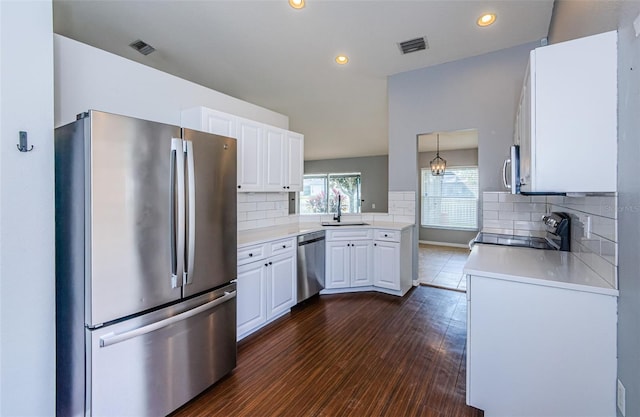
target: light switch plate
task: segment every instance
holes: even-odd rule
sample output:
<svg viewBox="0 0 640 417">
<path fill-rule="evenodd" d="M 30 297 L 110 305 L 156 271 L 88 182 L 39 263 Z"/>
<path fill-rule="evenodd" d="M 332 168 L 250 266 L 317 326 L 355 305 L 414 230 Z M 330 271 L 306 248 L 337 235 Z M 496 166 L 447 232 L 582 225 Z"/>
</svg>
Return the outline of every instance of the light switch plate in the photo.
<svg viewBox="0 0 640 417">
<path fill-rule="evenodd" d="M 636 37 L 640 36 L 640 13 L 635 19 L 633 23 L 634 28 Z"/>
</svg>

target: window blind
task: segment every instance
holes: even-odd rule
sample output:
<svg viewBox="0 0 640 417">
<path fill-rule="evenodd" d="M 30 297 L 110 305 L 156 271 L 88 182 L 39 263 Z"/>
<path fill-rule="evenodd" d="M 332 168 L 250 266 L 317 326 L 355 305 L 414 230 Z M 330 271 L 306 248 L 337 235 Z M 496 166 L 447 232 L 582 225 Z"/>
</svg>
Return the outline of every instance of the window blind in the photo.
<svg viewBox="0 0 640 417">
<path fill-rule="evenodd" d="M 447 167 L 444 176 L 433 176 L 428 168 L 422 169 L 422 202 L 421 225 L 425 227 L 430 227 L 454 229 L 477 230 L 478 193 L 478 167 Z"/>
</svg>

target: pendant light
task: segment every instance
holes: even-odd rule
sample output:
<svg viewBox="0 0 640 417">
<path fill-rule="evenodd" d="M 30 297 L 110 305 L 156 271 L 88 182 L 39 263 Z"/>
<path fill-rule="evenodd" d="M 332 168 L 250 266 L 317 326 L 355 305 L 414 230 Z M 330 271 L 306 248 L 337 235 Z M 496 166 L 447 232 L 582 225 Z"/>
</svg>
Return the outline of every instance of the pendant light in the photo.
<svg viewBox="0 0 640 417">
<path fill-rule="evenodd" d="M 437 148 L 436 157 L 432 160 L 430 162 L 431 171 L 433 176 L 440 176 L 444 174 L 446 167 L 446 160 L 445 160 L 439 156 L 439 134 L 437 134 Z"/>
</svg>

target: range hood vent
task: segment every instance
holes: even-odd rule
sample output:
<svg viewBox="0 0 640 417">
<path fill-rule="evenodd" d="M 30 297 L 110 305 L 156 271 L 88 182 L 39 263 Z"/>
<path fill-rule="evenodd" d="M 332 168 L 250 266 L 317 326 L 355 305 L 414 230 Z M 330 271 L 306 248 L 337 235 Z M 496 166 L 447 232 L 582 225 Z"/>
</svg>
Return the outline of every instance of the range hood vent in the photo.
<svg viewBox="0 0 640 417">
<path fill-rule="evenodd" d="M 428 49 L 428 45 L 426 37 L 417 38 L 405 41 L 398 44 L 402 53 L 402 54 L 406 54 L 423 50 Z"/>
<path fill-rule="evenodd" d="M 150 54 L 155 51 L 155 48 L 145 42 L 141 40 L 138 40 L 128 45 L 139 52 L 145 56 Z"/>
</svg>

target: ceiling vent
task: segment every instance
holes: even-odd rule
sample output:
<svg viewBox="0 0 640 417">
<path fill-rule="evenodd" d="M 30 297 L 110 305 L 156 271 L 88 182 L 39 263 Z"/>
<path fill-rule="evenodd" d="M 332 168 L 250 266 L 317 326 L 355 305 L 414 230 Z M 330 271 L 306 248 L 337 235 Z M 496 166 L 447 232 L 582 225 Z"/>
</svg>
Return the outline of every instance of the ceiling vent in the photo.
<svg viewBox="0 0 640 417">
<path fill-rule="evenodd" d="M 419 51 L 424 50 L 428 48 L 428 44 L 425 36 L 405 41 L 398 44 L 401 50 L 402 54 L 406 54 Z"/>
<path fill-rule="evenodd" d="M 145 56 L 150 54 L 155 51 L 155 48 L 145 42 L 141 40 L 138 40 L 128 45 L 139 52 Z"/>
</svg>

